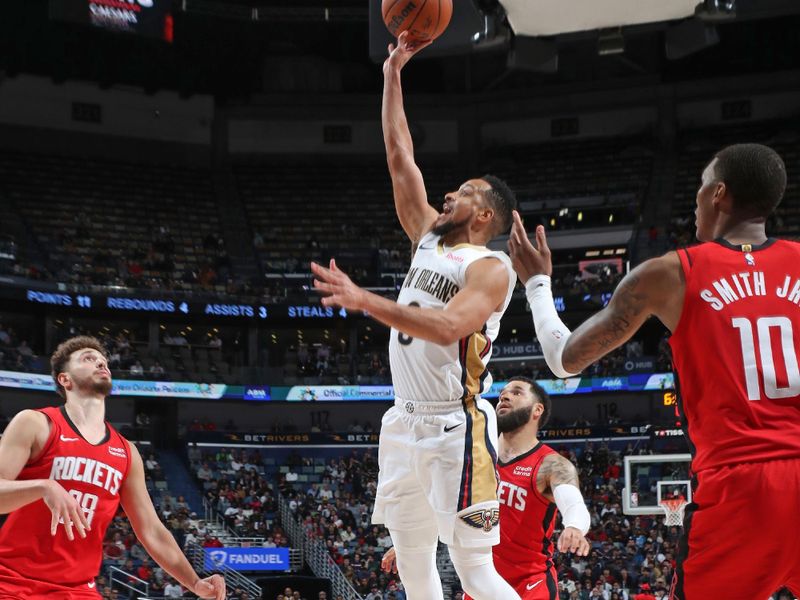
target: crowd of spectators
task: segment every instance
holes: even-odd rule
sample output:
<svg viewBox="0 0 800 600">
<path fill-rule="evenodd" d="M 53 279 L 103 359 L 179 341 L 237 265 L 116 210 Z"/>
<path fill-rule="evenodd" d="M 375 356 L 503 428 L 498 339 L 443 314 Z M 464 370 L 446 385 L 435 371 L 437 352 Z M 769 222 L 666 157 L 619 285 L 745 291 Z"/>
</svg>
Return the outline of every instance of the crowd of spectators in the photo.
<svg viewBox="0 0 800 600">
<path fill-rule="evenodd" d="M 590 272 L 585 271 L 581 272 L 574 268 L 558 269 L 554 270 L 552 285 L 555 295 L 573 295 L 582 296 L 607 293 L 612 292 L 624 276 L 624 273 L 619 272 L 607 264 Z"/>
<path fill-rule="evenodd" d="M 366 600 L 405 600 L 406 596 L 398 575 L 380 570 L 381 557 L 393 544 L 387 529 L 369 522 L 377 487 L 377 453 L 375 449 L 351 450 L 328 460 L 315 481 L 299 479 L 298 471 L 320 466 L 320 458 L 293 452 L 276 471 L 266 468 L 262 452 L 226 449 L 204 450 L 193 444 L 187 450 L 190 463 L 207 499 L 236 535 L 262 540 L 263 547 L 288 547 L 289 541 L 278 516 L 277 491 L 288 501 L 289 510 L 307 535 L 322 541 L 355 590 Z M 591 528 L 587 536 L 593 546 L 588 558 L 556 552 L 559 600 L 665 600 L 669 596 L 681 528 L 666 526 L 662 516 L 627 516 L 622 513 L 623 457 L 654 453 L 646 444 L 615 449 L 604 443 L 588 443 L 555 445 L 556 450 L 578 467 L 582 494 L 590 510 Z M 132 586 L 147 582 L 150 596 L 170 598 L 193 597 L 151 560 L 121 510 L 110 525 L 103 544 L 103 563 L 95 585 L 103 600 L 122 600 L 130 595 L 111 586 L 109 567 L 116 567 L 142 581 L 128 580 Z M 166 488 L 164 475 L 156 455 L 144 448 L 145 484 L 160 518 L 184 550 L 194 543 L 203 547 L 220 547 L 224 545 L 181 496 L 173 497 Z M 287 587 L 275 600 L 329 600 L 326 592 L 321 590 L 309 597 Z M 227 598 L 234 600 L 251 600 L 246 591 L 233 587 Z M 350 431 L 370 431 L 372 425 L 354 420 Z M 792 600 L 792 596 L 784 590 L 773 595 L 772 600 Z M 455 579 L 451 600 L 464 600 Z"/>
<path fill-rule="evenodd" d="M 28 340 L 18 334 L 17 330 L 13 327 L 5 325 L 0 320 L 0 368 L 6 370 L 27 372 L 41 368 L 42 361 L 41 358 L 31 347 Z"/>
<path fill-rule="evenodd" d="M 116 573 L 113 577 L 141 590 L 143 583 L 147 583 L 149 596 L 171 598 L 194 597 L 154 562 L 138 540 L 127 518 L 120 511 L 109 526 L 103 544 L 103 560 L 99 576 L 96 580 L 96 588 L 104 600 L 114 600 L 131 597 L 132 591 L 119 586 L 112 587 L 109 567 L 115 567 L 136 578 L 127 578 L 123 573 Z M 192 543 L 204 546 L 221 546 L 220 541 L 212 535 L 205 521 L 199 518 L 182 496 L 173 497 L 166 488 L 165 478 L 156 455 L 142 448 L 145 471 L 145 483 L 159 518 L 173 536 L 180 547 L 187 551 Z M 228 590 L 228 598 L 235 600 L 253 600 L 242 590 L 234 587 Z"/>
<path fill-rule="evenodd" d="M 333 558 L 356 591 L 371 600 L 405 600 L 404 588 L 396 574 L 387 574 L 381 571 L 380 564 L 383 553 L 393 544 L 386 527 L 371 525 L 370 516 L 377 486 L 377 456 L 373 449 L 360 452 L 353 451 L 349 456 L 330 460 L 326 467 L 320 483 L 313 483 L 306 486 L 294 484 L 287 475 L 282 486 L 284 493 L 289 499 L 290 508 L 308 535 L 323 541 Z"/>
<path fill-rule="evenodd" d="M 345 385 L 349 383 L 350 369 L 350 358 L 347 352 L 347 347 L 345 343 L 338 346 L 325 343 L 309 344 L 299 341 L 296 348 L 296 360 L 294 375 L 300 378 L 313 378 L 322 383 L 337 383 Z M 291 369 L 290 364 L 286 367 Z"/>
<path fill-rule="evenodd" d="M 214 233 L 209 233 L 202 239 L 202 252 L 197 253 L 205 260 L 178 269 L 176 265 L 176 244 L 169 225 L 150 223 L 150 240 L 129 241 L 120 253 L 113 253 L 101 246 L 95 247 L 93 259 L 87 262 L 78 251 L 91 239 L 93 225 L 87 213 L 79 212 L 74 217 L 74 222 L 64 227 L 56 240 L 58 251 L 51 253 L 48 269 L 54 279 L 62 283 L 86 285 L 125 287 L 136 289 L 181 290 L 187 289 L 210 290 L 218 283 L 225 282 L 232 277 L 231 262 L 222 239 Z"/>
<path fill-rule="evenodd" d="M 621 511 L 621 468 L 623 455 L 650 451 L 629 446 L 621 451 L 614 451 L 604 444 L 597 446 L 589 443 L 581 446 L 556 447 L 580 468 L 582 493 L 590 506 L 592 553 L 585 559 L 566 554 L 556 556 L 561 600 L 632 600 L 638 593 L 652 593 L 654 598 L 661 599 L 669 592 L 679 528 L 664 526 L 662 517 L 626 517 Z M 318 464 L 312 457 L 295 455 L 289 458 L 277 484 L 306 534 L 323 542 L 357 592 L 371 600 L 402 600 L 406 597 L 397 575 L 384 573 L 379 569 L 383 552 L 393 544 L 385 527 L 371 525 L 370 518 L 377 482 L 377 456 L 372 448 L 329 459 L 318 479 L 312 482 L 299 480 L 297 471 Z M 225 496 L 254 497 L 245 490 L 258 482 L 256 473 L 262 458 L 258 453 L 246 454 L 222 450 L 214 455 L 195 456 L 199 478 L 217 491 L 208 495 L 222 513 L 228 512 L 233 503 L 220 498 L 219 490 L 225 490 Z M 268 544 L 286 543 L 285 536 L 270 528 Z M 268 501 L 260 509 L 266 516 L 275 506 Z M 215 480 L 211 464 L 223 478 Z M 248 521 L 237 513 L 239 523 Z M 256 520 L 270 521 L 269 515 Z"/>
<path fill-rule="evenodd" d="M 393 544 L 385 527 L 371 525 L 370 516 L 377 483 L 377 456 L 372 448 L 329 460 L 316 482 L 299 481 L 297 471 L 316 464 L 312 457 L 295 455 L 287 460 L 287 468 L 280 476 L 280 490 L 289 502 L 289 507 L 309 536 L 322 540 L 356 591 L 371 600 L 403 600 L 405 596 L 402 584 L 396 575 L 380 571 L 381 556 Z M 566 455 L 580 465 L 585 496 L 592 506 L 594 554 L 586 561 L 561 556 L 558 561 L 563 598 L 600 598 L 604 596 L 582 595 L 577 588 L 585 588 L 590 578 L 589 594 L 599 580 L 611 590 L 616 584 L 631 591 L 640 582 L 658 589 L 668 568 L 663 564 L 674 554 L 674 538 L 678 530 L 667 531 L 653 519 L 641 518 L 629 522 L 620 514 L 620 457 L 603 446 L 597 449 L 588 446 L 565 451 Z M 203 454 L 197 477 L 204 481 L 212 480 L 211 464 L 215 464 L 221 473 L 233 478 L 240 470 L 256 469 L 262 459 L 258 453 L 248 455 L 222 450 L 215 455 Z M 227 490 L 233 488 L 233 480 L 218 485 Z M 225 506 L 218 504 L 218 510 L 224 513 Z"/>
<path fill-rule="evenodd" d="M 137 344 L 136 332 L 131 330 L 119 330 L 115 331 L 105 328 L 96 331 L 80 325 L 71 325 L 58 331 L 56 343 L 77 335 L 88 335 L 98 338 L 106 349 L 108 356 L 108 365 L 114 375 L 127 379 L 143 379 L 147 376 L 154 374 L 152 370 L 146 372 L 141 361 L 140 348 Z M 163 368 L 160 373 L 163 375 Z"/>
<path fill-rule="evenodd" d="M 224 519 L 227 527 L 240 537 L 264 538 L 266 547 L 288 547 L 288 541 L 280 522 L 273 483 L 269 481 L 260 453 L 222 448 L 213 453 L 203 453 L 197 445 L 190 445 L 187 451 L 191 467 L 208 503 Z"/>
<path fill-rule="evenodd" d="M 579 468 L 582 492 L 590 511 L 592 552 L 584 558 L 569 554 L 557 554 L 555 560 L 559 582 L 559 600 L 662 600 L 669 596 L 681 528 L 665 526 L 662 516 L 627 516 L 622 513 L 622 462 L 625 455 L 653 453 L 648 447 L 628 445 L 615 451 L 605 443 L 597 444 L 590 443 L 554 446 Z M 377 483 L 377 454 L 372 448 L 329 459 L 317 482 L 298 481 L 297 473 L 301 468 L 319 464 L 312 457 L 293 454 L 279 477 L 280 492 L 289 500 L 289 508 L 308 535 L 322 541 L 355 589 L 368 600 L 405 600 L 405 593 L 397 575 L 380 571 L 381 556 L 393 543 L 385 527 L 372 525 L 370 519 Z M 244 455 L 223 451 L 215 457 L 229 475 L 237 467 L 246 469 L 240 462 L 247 459 L 252 467 L 258 464 L 260 455 Z M 456 580 L 453 595 L 454 600 L 464 598 Z"/>
</svg>

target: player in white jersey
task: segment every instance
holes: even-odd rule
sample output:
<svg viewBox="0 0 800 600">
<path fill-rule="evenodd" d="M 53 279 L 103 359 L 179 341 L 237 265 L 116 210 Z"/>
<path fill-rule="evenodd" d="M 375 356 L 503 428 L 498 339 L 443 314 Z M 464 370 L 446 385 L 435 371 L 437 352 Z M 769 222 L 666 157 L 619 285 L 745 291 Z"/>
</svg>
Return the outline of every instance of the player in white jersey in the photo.
<svg viewBox="0 0 800 600">
<path fill-rule="evenodd" d="M 509 230 L 516 199 L 506 184 L 492 175 L 469 180 L 445 197 L 441 215 L 428 204 L 423 178 L 414 160 L 413 147 L 403 106 L 399 72 L 409 59 L 428 44 L 413 45 L 403 33 L 384 64 L 383 129 L 398 218 L 416 250 L 397 303 L 360 289 L 331 261 L 329 269 L 312 263 L 316 288 L 327 294 L 322 303 L 368 312 L 373 318 L 391 327 L 390 360 L 396 401 L 382 419 L 379 454 L 379 478 L 373 523 L 386 523 L 394 542 L 399 573 L 409 600 L 434 600 L 444 598 L 435 562 L 438 538 L 446 543 L 464 589 L 476 600 L 519 600 L 519 595 L 495 572 L 490 548 L 499 542 L 496 454 L 497 425 L 493 407 L 479 396 L 492 385 L 487 366 L 501 318 L 509 303 L 517 279 L 508 257 L 485 246 L 494 237 Z"/>
</svg>

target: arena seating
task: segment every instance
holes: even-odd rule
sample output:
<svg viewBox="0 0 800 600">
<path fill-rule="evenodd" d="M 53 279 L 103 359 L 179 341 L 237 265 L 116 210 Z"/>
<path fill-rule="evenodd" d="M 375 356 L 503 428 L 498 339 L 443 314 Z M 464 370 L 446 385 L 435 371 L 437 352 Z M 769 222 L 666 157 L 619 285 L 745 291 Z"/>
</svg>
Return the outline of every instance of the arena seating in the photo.
<svg viewBox="0 0 800 600">
<path fill-rule="evenodd" d="M 137 539 L 128 520 L 121 509 L 107 530 L 103 546 L 103 560 L 99 576 L 96 582 L 98 591 L 105 598 L 128 597 L 128 590 L 118 586 L 114 589 L 108 575 L 110 567 L 116 567 L 148 583 L 151 597 L 163 595 L 166 586 L 177 584 L 174 580 L 155 564 Z M 198 507 L 189 507 L 182 497 L 174 498 L 170 495 L 166 479 L 159 465 L 157 457 L 149 447 L 138 447 L 145 463 L 146 486 L 160 519 L 171 532 L 182 549 L 186 543 L 187 535 L 191 539 L 197 535 L 197 527 L 199 523 L 193 510 Z M 112 595 L 115 589 L 117 596 Z"/>
<path fill-rule="evenodd" d="M 220 228 L 213 196 L 210 172 L 206 169 L 29 154 L 2 152 L 0 156 L 0 201 L 6 210 L 16 210 L 47 255 L 45 266 L 55 280 L 65 282 L 181 290 L 205 289 L 225 293 L 224 279 L 229 267 L 223 244 L 218 237 Z"/>
<path fill-rule="evenodd" d="M 334 255 L 343 267 L 348 267 L 358 281 L 374 285 L 380 283 L 379 272 L 405 270 L 410 256 L 410 243 L 403 232 L 395 213 L 390 179 L 385 161 L 381 158 L 350 160 L 319 158 L 288 161 L 240 160 L 233 166 L 239 191 L 253 229 L 257 234 L 255 244 L 266 272 L 272 274 L 307 273 L 309 260 L 323 260 Z M 460 182 L 452 167 L 435 164 L 423 165 L 428 190 L 429 201 L 436 206 L 441 202 L 448 185 L 456 187 Z"/>
<path fill-rule="evenodd" d="M 192 462 L 198 469 L 204 466 L 213 471 L 213 479 L 205 483 L 205 487 L 233 488 L 248 464 L 262 470 L 265 481 L 278 481 L 280 489 L 307 533 L 324 540 L 334 559 L 358 591 L 366 596 L 374 586 L 386 597 L 402 598 L 402 585 L 395 575 L 386 575 L 379 570 L 380 558 L 391 544 L 385 528 L 369 524 L 369 516 L 374 498 L 377 474 L 377 455 L 374 449 L 311 450 L 300 455 L 290 449 L 262 454 L 258 451 L 219 450 L 203 453 Z M 587 559 L 560 554 L 556 558 L 562 598 L 573 598 L 570 592 L 585 589 L 587 596 L 598 585 L 608 598 L 623 598 L 622 589 L 633 596 L 645 582 L 652 590 L 668 589 L 672 577 L 678 529 L 664 527 L 662 517 L 625 517 L 621 511 L 621 459 L 628 454 L 650 452 L 648 448 L 616 443 L 613 447 L 588 443 L 583 445 L 558 445 L 554 447 L 579 467 L 582 491 L 589 505 L 592 522 L 591 538 L 593 550 Z M 443 552 L 440 568 L 443 573 L 443 583 L 454 599 L 458 597 L 459 583 Z M 265 512 L 264 519 L 269 521 L 269 508 L 259 508 Z"/>
<path fill-rule="evenodd" d="M 555 142 L 494 148 L 485 151 L 487 158 L 483 170 L 506 179 L 515 190 L 525 214 L 537 217 L 551 229 L 567 229 L 615 224 L 634 223 L 650 179 L 652 170 L 653 142 L 645 137 L 617 137 Z M 579 212 L 583 213 L 579 222 L 577 218 Z M 609 222 L 609 216 L 613 213 L 615 217 Z M 569 206 L 570 212 L 561 211 Z"/>
<path fill-rule="evenodd" d="M 673 247 L 691 244 L 694 240 L 694 211 L 696 204 L 696 196 L 702 172 L 715 153 L 725 146 L 736 143 L 749 142 L 763 143 L 772 147 L 781 155 L 787 166 L 788 184 L 784 200 L 769 223 L 768 234 L 794 238 L 800 234 L 800 161 L 798 146 L 800 127 L 784 120 L 753 123 L 734 124 L 709 128 L 683 131 L 680 136 L 674 198 L 672 208 L 670 242 Z"/>
</svg>

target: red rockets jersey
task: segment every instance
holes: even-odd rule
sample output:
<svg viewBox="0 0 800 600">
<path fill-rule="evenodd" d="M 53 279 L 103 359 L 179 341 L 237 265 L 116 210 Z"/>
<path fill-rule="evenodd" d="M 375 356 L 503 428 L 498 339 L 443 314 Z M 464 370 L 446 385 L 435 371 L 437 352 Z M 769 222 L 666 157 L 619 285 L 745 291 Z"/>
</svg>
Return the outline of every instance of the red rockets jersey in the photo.
<svg viewBox="0 0 800 600">
<path fill-rule="evenodd" d="M 684 427 L 693 457 L 693 472 L 735 464 L 795 458 L 800 457 L 800 369 L 798 365 L 798 348 L 800 344 L 800 243 L 771 239 L 759 246 L 734 246 L 721 240 L 678 251 L 686 282 L 685 297 L 679 323 L 670 339 Z"/>
<path fill-rule="evenodd" d="M 498 492 L 500 507 L 500 544 L 493 547 L 493 558 L 497 572 L 513 587 L 517 588 L 520 583 L 534 575 L 547 572 L 552 566 L 553 545 L 551 541 L 556 518 L 556 505 L 542 496 L 536 486 L 538 472 L 543 459 L 556 451 L 540 442 L 529 451 L 506 463 L 498 462 L 500 481 Z"/>
<path fill-rule="evenodd" d="M 102 558 L 102 544 L 106 530 L 117 511 L 120 499 L 119 494 L 130 465 L 129 445 L 108 423 L 106 439 L 95 446 L 86 441 L 72 423 L 62 406 L 40 409 L 51 421 L 50 435 L 41 453 L 25 466 L 18 476 L 17 480 L 55 479 L 75 498 L 83 509 L 91 528 L 84 540 L 74 529 L 74 541 L 68 540 L 64 526 L 59 524 L 55 537 L 50 534 L 51 513 L 41 498 L 11 513 L 0 530 L 0 564 L 17 573 L 21 578 L 56 583 L 63 586 L 76 586 L 93 582 L 98 573 Z"/>
</svg>

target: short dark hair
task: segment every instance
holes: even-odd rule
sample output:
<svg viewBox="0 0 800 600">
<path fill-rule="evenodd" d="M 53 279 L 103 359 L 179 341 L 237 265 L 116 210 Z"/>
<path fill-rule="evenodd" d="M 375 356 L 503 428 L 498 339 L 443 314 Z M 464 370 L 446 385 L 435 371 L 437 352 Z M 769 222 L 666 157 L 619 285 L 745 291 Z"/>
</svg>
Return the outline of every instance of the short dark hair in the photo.
<svg viewBox="0 0 800 600">
<path fill-rule="evenodd" d="M 61 397 L 66 399 L 65 390 L 58 381 L 58 375 L 65 370 L 65 366 L 69 361 L 72 354 L 77 351 L 83 349 L 88 348 L 96 350 L 107 358 L 107 353 L 105 348 L 100 340 L 92 336 L 77 336 L 68 339 L 61 343 L 53 353 L 50 360 L 52 376 L 55 382 L 57 392 Z"/>
<path fill-rule="evenodd" d="M 751 143 L 730 145 L 716 153 L 714 157 L 717 161 L 714 167 L 715 179 L 725 184 L 732 197 L 736 211 L 744 216 L 768 217 L 781 202 L 787 185 L 787 176 L 784 161 L 776 151 L 766 145 Z"/>
<path fill-rule="evenodd" d="M 528 384 L 537 400 L 543 407 L 543 411 L 539 420 L 539 429 L 543 428 L 549 420 L 551 414 L 552 408 L 551 400 L 548 393 L 535 381 L 533 379 L 523 376 L 514 376 L 509 379 L 509 383 L 513 381 L 520 381 Z"/>
<path fill-rule="evenodd" d="M 506 233 L 510 230 L 513 220 L 512 211 L 517 208 L 517 200 L 515 194 L 505 181 L 493 175 L 487 174 L 480 178 L 489 184 L 491 190 L 487 195 L 492 205 L 496 212 L 498 226 L 496 235 Z"/>
</svg>

